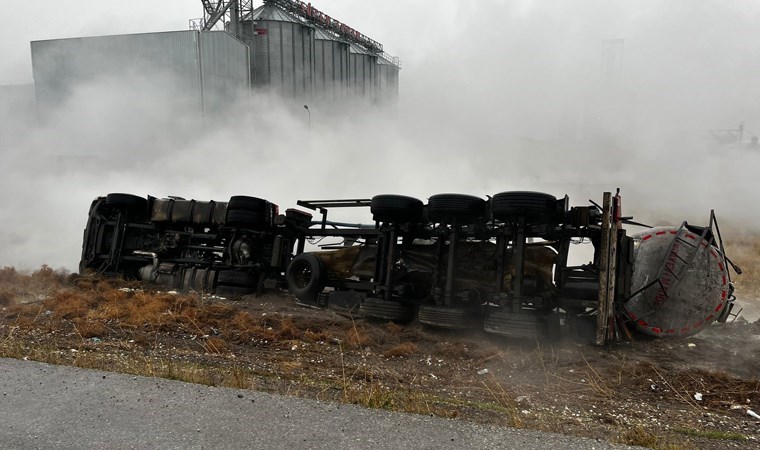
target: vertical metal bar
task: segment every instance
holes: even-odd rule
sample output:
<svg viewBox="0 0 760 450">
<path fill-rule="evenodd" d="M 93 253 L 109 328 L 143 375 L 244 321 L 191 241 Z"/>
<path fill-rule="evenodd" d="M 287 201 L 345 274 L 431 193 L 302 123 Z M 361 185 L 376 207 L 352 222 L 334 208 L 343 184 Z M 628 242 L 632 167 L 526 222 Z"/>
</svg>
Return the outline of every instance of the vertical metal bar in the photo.
<svg viewBox="0 0 760 450">
<path fill-rule="evenodd" d="M 447 306 L 453 306 L 455 265 L 457 245 L 457 226 L 452 223 L 449 238 L 449 249 L 447 263 L 447 271 L 444 295 L 444 304 Z"/>
<path fill-rule="evenodd" d="M 506 237 L 503 233 L 499 233 L 496 238 L 497 252 L 496 284 L 496 293 L 501 294 L 503 290 L 504 286 L 505 255 L 506 245 Z"/>
<path fill-rule="evenodd" d="M 392 281 L 393 267 L 395 260 L 395 252 L 397 241 L 397 226 L 394 224 L 391 229 L 389 236 L 387 247 L 387 257 L 384 283 L 385 285 L 385 290 L 384 299 L 391 299 L 392 287 Z"/>
<path fill-rule="evenodd" d="M 610 242 L 611 206 L 611 193 L 606 191 L 603 195 L 602 222 L 601 231 L 601 242 L 598 251 L 600 256 L 599 267 L 599 279 L 598 300 L 596 345 L 605 345 L 608 327 L 608 312 L 609 298 L 608 279 L 610 275 L 609 270 Z"/>
<path fill-rule="evenodd" d="M 519 312 L 522 307 L 522 300 L 523 292 L 525 247 L 526 242 L 525 227 L 525 220 L 522 216 L 519 221 L 514 242 L 514 252 L 512 258 L 514 270 L 512 300 L 511 305 L 513 314 Z"/>
<path fill-rule="evenodd" d="M 197 53 L 198 75 L 200 102 L 202 116 L 205 120 L 205 90 L 204 86 L 205 80 L 203 74 L 204 67 L 203 66 L 203 62 L 202 53 L 203 49 L 202 44 L 202 32 L 201 31 L 195 33 L 197 41 Z"/>
</svg>

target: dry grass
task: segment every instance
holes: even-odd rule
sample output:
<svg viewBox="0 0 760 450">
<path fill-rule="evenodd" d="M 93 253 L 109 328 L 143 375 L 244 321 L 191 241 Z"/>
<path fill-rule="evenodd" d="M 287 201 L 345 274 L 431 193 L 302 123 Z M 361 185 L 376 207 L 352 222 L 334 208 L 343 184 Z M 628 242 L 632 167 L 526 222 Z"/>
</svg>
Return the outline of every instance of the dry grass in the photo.
<svg viewBox="0 0 760 450">
<path fill-rule="evenodd" d="M 397 357 L 403 357 L 412 355 L 417 353 L 418 349 L 417 345 L 411 342 L 403 342 L 385 351 L 383 354 L 386 358 Z"/>
<path fill-rule="evenodd" d="M 734 278 L 738 295 L 756 298 L 760 297 L 760 235 L 748 233 L 727 237 L 726 250 L 727 255 L 742 269 L 743 273 L 739 276 Z"/>
<path fill-rule="evenodd" d="M 621 434 L 620 442 L 624 444 L 649 448 L 656 450 L 689 450 L 698 448 L 687 442 L 676 442 L 672 439 L 666 438 L 660 435 L 655 434 L 641 427 L 636 426 L 628 429 Z"/>
<path fill-rule="evenodd" d="M 566 431 L 561 418 L 542 418 L 540 425 L 519 410 L 514 396 L 526 393 L 524 387 L 489 376 L 468 379 L 462 372 L 460 380 L 462 385 L 448 391 L 429 388 L 426 369 L 419 373 L 394 373 L 401 359 L 423 352 L 445 361 L 451 368 L 499 365 L 535 375 L 529 382 L 535 387 L 542 385 L 568 396 L 578 392 L 603 402 L 614 402 L 625 396 L 629 388 L 649 393 L 650 378 L 668 386 L 670 399 L 690 404 L 690 392 L 704 392 L 705 400 L 700 406 L 722 406 L 740 399 L 760 401 L 760 382 L 739 380 L 723 374 L 696 370 L 668 371 L 659 366 L 624 361 L 602 369 L 592 355 L 583 365 L 580 351 L 560 353 L 553 347 L 539 346 L 518 350 L 499 343 L 466 344 L 456 340 L 434 341 L 411 328 L 389 323 L 382 325 L 288 316 L 281 314 L 253 315 L 222 302 L 215 302 L 198 295 L 177 295 L 145 290 L 144 286 L 92 276 L 69 276 L 45 269 L 26 276 L 8 268 L 0 270 L 0 316 L 5 318 L 0 337 L 0 355 L 212 385 L 273 390 L 391 410 L 451 417 L 473 414 L 492 423 Z M 621 442 L 665 449 L 687 448 L 664 436 L 640 428 L 623 432 Z M 68 337 L 48 339 L 44 345 L 27 338 L 39 332 Z M 561 363 L 576 368 L 576 376 L 555 370 Z M 314 348 L 325 349 L 317 356 L 299 357 Z M 26 301 L 25 289 L 37 289 L 32 302 Z M 618 431 L 628 424 L 606 422 Z M 704 437 L 683 432 L 680 439 Z M 260 357 L 271 369 L 255 366 Z M 157 350 L 162 342 L 172 342 L 163 352 Z M 455 389 L 473 393 L 472 397 L 454 393 Z M 383 361 L 381 356 L 396 361 Z"/>
</svg>

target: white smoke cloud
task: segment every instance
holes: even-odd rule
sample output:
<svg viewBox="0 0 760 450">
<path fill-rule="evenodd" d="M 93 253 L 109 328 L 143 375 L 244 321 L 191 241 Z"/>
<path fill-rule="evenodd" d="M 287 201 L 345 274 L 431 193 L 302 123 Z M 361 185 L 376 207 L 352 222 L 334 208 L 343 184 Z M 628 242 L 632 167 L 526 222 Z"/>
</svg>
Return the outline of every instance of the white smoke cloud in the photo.
<svg viewBox="0 0 760 450">
<path fill-rule="evenodd" d="M 0 264 L 32 268 L 44 263 L 75 270 L 89 202 L 97 195 L 115 192 L 223 200 L 235 193 L 265 197 L 287 209 L 299 199 L 357 197 L 393 192 L 425 198 L 439 192 L 460 192 L 484 196 L 507 190 L 535 190 L 570 196 L 574 205 L 600 198 L 603 191 L 621 187 L 626 212 L 645 222 L 706 222 L 710 207 L 732 224 L 755 224 L 760 218 L 758 191 L 753 186 L 760 151 L 712 149 L 706 130 L 733 127 L 745 120 L 748 130 L 760 129 L 760 104 L 756 103 L 760 63 L 753 19 L 760 7 L 740 2 L 520 2 L 358 2 L 340 0 L 316 6 L 384 43 L 387 51 L 402 57 L 401 98 L 394 111 L 355 107 L 338 113 L 318 104 L 311 105 L 311 130 L 302 102 L 289 104 L 261 95 L 229 107 L 228 117 L 204 122 L 161 101 L 161 84 L 145 74 L 138 80 L 101 80 L 79 87 L 60 114 L 42 120 L 11 102 L 0 102 L 1 189 L 3 196 Z M 600 66 L 605 39 L 625 39 L 617 82 L 603 84 Z M 31 73 L 22 57 L 8 58 L 13 67 L 0 66 L 0 82 L 18 82 L 18 74 Z M 108 33 L 95 20 L 84 20 L 77 28 L 66 28 L 64 35 Z M 137 22 L 120 21 L 116 32 L 149 31 L 129 28 Z M 349 220 L 368 220 L 368 212 L 345 212 Z M 56 29 L 51 30 L 28 39 L 62 37 Z M 116 87 L 137 83 L 141 88 L 124 91 Z"/>
</svg>

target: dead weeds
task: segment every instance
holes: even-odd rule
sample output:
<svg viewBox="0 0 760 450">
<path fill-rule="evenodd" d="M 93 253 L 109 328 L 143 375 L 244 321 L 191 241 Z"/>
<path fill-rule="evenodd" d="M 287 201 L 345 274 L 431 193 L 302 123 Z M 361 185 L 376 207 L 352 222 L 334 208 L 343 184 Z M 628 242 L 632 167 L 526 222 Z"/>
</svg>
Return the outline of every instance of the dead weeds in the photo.
<svg viewBox="0 0 760 450">
<path fill-rule="evenodd" d="M 667 363 L 678 358 L 679 346 L 658 345 L 656 359 L 634 349 L 600 349 L 576 343 L 519 343 L 476 333 L 461 335 L 430 331 L 420 326 L 358 321 L 324 311 L 297 308 L 288 297 L 273 297 L 252 303 L 222 301 L 197 294 L 182 295 L 159 292 L 141 284 L 92 276 L 69 275 L 44 268 L 28 276 L 8 267 L 0 271 L 0 355 L 213 385 L 255 389 L 358 404 L 363 406 L 573 434 L 662 449 L 719 448 L 757 444 L 759 432 L 747 422 L 745 408 L 760 408 L 760 380 Z M 760 328 L 744 327 L 730 338 L 744 341 L 746 332 L 760 334 Z M 703 401 L 693 399 L 696 392 L 703 393 Z M 700 350 L 711 343 L 699 342 Z"/>
</svg>

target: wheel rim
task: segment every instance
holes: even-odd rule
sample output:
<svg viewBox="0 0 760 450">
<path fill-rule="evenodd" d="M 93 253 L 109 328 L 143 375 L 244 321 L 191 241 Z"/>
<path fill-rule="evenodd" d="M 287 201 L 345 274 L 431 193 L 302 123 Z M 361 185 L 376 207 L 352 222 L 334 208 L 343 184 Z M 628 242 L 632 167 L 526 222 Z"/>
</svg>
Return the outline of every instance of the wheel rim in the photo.
<svg viewBox="0 0 760 450">
<path fill-rule="evenodd" d="M 294 274 L 293 279 L 296 287 L 301 288 L 305 288 L 309 283 L 312 278 L 313 274 L 312 270 L 309 264 L 304 262 L 300 262 L 294 267 L 293 272 Z"/>
</svg>

